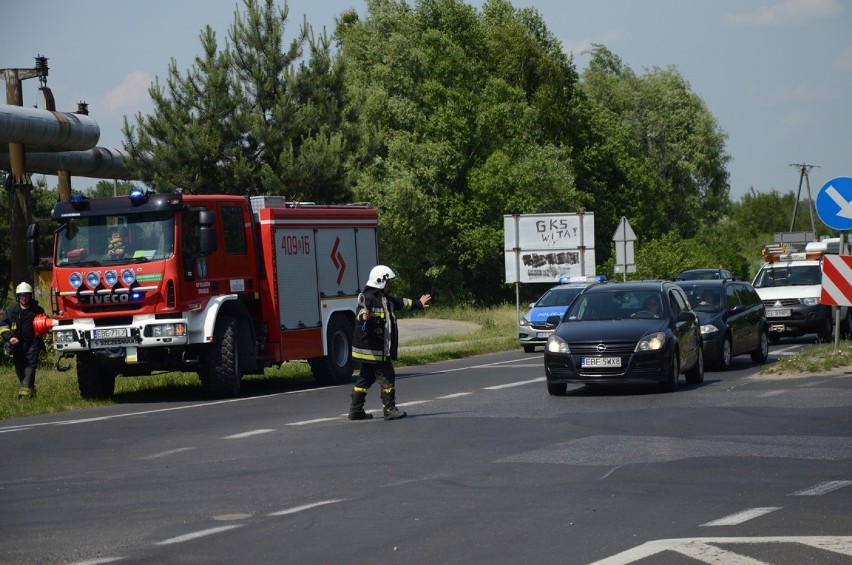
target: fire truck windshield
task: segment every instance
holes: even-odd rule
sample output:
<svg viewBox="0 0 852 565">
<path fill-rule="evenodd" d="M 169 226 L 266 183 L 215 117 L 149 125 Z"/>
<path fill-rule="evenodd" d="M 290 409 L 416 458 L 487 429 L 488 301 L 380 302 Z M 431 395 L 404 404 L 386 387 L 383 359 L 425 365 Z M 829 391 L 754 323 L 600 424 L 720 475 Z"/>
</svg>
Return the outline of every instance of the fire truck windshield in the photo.
<svg viewBox="0 0 852 565">
<path fill-rule="evenodd" d="M 55 264 L 59 266 L 88 265 L 92 266 L 140 261 L 161 260 L 172 256 L 174 252 L 174 216 L 172 211 L 158 211 L 121 215 L 95 216 L 86 216 L 69 219 L 57 232 Z"/>
</svg>

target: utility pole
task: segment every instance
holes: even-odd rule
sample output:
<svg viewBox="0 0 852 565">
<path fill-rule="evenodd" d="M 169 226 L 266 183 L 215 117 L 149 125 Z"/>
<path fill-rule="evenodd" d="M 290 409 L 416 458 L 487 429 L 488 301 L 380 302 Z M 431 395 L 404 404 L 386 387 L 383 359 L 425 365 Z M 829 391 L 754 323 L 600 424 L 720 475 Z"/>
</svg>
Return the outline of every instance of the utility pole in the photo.
<svg viewBox="0 0 852 565">
<path fill-rule="evenodd" d="M 32 182 L 26 171 L 26 158 L 24 145 L 19 143 L 9 143 L 9 156 L 12 174 L 5 179 L 9 202 L 9 217 L 10 239 L 8 243 L 10 251 L 10 281 L 15 285 L 23 281 L 32 282 L 32 276 L 28 267 L 26 230 L 32 219 Z M 35 58 L 35 68 L 31 69 L 12 68 L 0 70 L 5 79 L 6 89 L 6 100 L 9 105 L 23 106 L 22 81 L 31 78 L 38 78 L 43 81 L 48 75 L 47 58 L 40 55 Z"/>
<path fill-rule="evenodd" d="M 815 203 L 811 195 L 811 191 L 809 181 L 809 172 L 816 166 L 803 163 L 789 165 L 799 169 L 800 175 L 798 189 L 789 231 L 793 233 L 795 224 L 797 218 L 799 201 L 801 197 L 802 181 L 804 180 L 806 183 L 812 231 L 813 236 L 816 237 L 817 235 L 815 227 L 814 210 Z"/>
</svg>

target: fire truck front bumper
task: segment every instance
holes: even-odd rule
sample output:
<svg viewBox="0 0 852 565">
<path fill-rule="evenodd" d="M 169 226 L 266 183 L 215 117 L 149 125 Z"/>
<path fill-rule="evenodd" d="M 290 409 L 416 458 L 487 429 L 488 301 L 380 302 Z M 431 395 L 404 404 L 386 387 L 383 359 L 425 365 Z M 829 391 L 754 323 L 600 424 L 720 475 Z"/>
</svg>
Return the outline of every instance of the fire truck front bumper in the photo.
<svg viewBox="0 0 852 565">
<path fill-rule="evenodd" d="M 820 304 L 812 306 L 796 306 L 785 309 L 775 309 L 767 308 L 767 319 L 770 335 L 779 336 L 799 336 L 814 333 L 820 333 L 832 319 L 831 308 Z"/>
<path fill-rule="evenodd" d="M 94 324 L 76 323 L 71 326 L 56 325 L 52 332 L 53 343 L 56 351 L 74 353 L 104 349 L 170 347 L 187 345 L 188 325 L 186 319 L 176 319 L 160 320 L 152 319 L 128 326 L 111 326 L 95 327 Z"/>
</svg>

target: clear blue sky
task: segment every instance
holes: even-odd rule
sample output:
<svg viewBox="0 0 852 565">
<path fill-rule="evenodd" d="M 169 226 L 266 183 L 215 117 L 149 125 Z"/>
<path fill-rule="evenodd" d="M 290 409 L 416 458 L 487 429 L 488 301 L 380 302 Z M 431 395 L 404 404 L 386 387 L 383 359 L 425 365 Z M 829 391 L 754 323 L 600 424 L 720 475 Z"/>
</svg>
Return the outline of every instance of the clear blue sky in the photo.
<svg viewBox="0 0 852 565">
<path fill-rule="evenodd" d="M 791 163 L 811 163 L 810 184 L 813 196 L 831 178 L 852 175 L 852 2 L 845 0 L 513 0 L 516 7 L 535 6 L 566 51 L 573 53 L 580 73 L 588 60 L 582 53 L 593 43 L 603 43 L 638 74 L 651 67 L 677 66 L 728 135 L 727 149 L 733 160 L 729 166 L 732 198 L 737 199 L 750 190 L 798 191 L 799 172 Z M 49 83 L 59 111 L 76 111 L 78 101 L 88 102 L 90 115 L 101 127 L 100 147 L 122 147 L 122 116 L 152 111 L 146 89 L 156 76 L 165 79 L 171 58 L 185 71 L 201 52 L 199 34 L 208 23 L 223 43 L 240 0 L 118 0 L 110 2 L 87 0 L 29 0 L 3 3 L 0 13 L 4 25 L 0 37 L 0 68 L 32 68 L 36 54 L 49 57 Z M 365 16 L 364 0 L 289 0 L 291 38 L 304 16 L 315 29 L 333 28 L 335 17 L 349 7 Z M 24 82 L 24 106 L 36 106 L 38 79 Z M 82 189 L 97 181 L 74 176 L 72 186 Z M 469 1 L 470 5 L 482 6 L 482 0 Z"/>
</svg>

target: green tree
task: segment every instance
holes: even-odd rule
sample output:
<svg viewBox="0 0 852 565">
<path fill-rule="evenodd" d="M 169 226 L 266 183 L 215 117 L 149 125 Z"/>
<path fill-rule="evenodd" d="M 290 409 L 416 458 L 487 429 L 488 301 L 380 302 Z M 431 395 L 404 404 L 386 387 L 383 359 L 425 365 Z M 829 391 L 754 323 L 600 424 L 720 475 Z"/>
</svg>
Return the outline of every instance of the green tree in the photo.
<svg viewBox="0 0 852 565">
<path fill-rule="evenodd" d="M 324 34 L 316 40 L 306 22 L 288 45 L 284 43 L 289 10 L 276 8 L 274 0 L 243 0 L 243 13 L 237 11 L 225 45 L 220 49 L 214 32 L 208 25 L 200 35 L 203 56 L 198 56 L 189 71 L 182 75 L 173 59 L 164 86 L 157 80 L 148 91 L 155 106 L 152 116 L 137 115 L 135 127 L 126 120 L 123 130 L 131 157 L 131 164 L 144 180 L 160 190 L 182 189 L 193 193 L 282 194 L 296 200 L 312 200 L 327 203 L 349 200 L 346 127 L 342 109 L 344 97 L 340 66 L 332 60 L 331 40 Z"/>
<path fill-rule="evenodd" d="M 414 6 L 391 0 L 367 0 L 368 16 L 362 21 L 353 13 L 344 14 L 337 29 L 354 109 L 360 117 L 362 147 L 363 163 L 358 176 L 357 197 L 374 202 L 380 212 L 383 257 L 392 257 L 408 289 L 429 288 L 443 301 L 493 301 L 508 296 L 503 281 L 503 214 L 576 211 L 586 200 L 575 189 L 569 148 L 563 143 L 564 128 L 552 113 L 571 107 L 577 75 L 534 9 L 516 10 L 505 0 L 486 1 L 481 13 L 457 0 L 423 0 Z"/>
<path fill-rule="evenodd" d="M 655 67 L 639 76 L 603 45 L 594 45 L 588 70 L 583 75 L 584 92 L 599 108 L 593 115 L 606 133 L 614 136 L 614 145 L 597 140 L 589 145 L 591 163 L 605 165 L 607 174 L 602 177 L 610 183 L 609 187 L 593 184 L 597 202 L 611 194 L 629 206 L 635 218 L 629 218 L 637 231 L 651 239 L 673 229 L 687 238 L 695 235 L 702 224 L 712 224 L 725 216 L 730 206 L 728 175 L 726 166 L 730 159 L 725 150 L 726 136 L 706 106 L 675 67 L 664 69 Z"/>
</svg>

